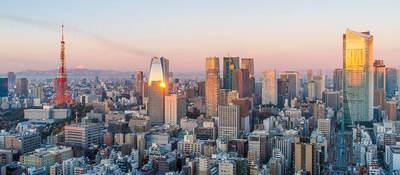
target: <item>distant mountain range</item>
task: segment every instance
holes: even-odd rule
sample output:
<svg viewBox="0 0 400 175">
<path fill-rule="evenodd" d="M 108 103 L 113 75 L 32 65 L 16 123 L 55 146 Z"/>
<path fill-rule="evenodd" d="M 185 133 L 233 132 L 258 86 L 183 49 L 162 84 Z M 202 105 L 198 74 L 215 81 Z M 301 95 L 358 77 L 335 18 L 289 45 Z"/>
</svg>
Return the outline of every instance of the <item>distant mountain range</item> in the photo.
<svg viewBox="0 0 400 175">
<path fill-rule="evenodd" d="M 96 76 L 103 77 L 116 77 L 127 78 L 135 74 L 135 71 L 129 72 L 120 71 L 114 70 L 105 70 L 97 69 L 77 68 L 72 68 L 67 70 L 67 74 L 69 78 L 73 78 L 92 77 Z M 29 77 L 40 78 L 51 78 L 57 76 L 58 70 L 59 69 L 54 69 L 52 70 L 27 70 L 19 72 L 16 72 L 17 77 L 26 77 L 31 78 Z"/>
<path fill-rule="evenodd" d="M 131 76 L 136 74 L 136 71 L 129 71 L 107 70 L 99 69 L 77 68 L 69 68 L 71 69 L 67 69 L 67 75 L 69 79 L 90 78 L 94 78 L 92 77 L 98 76 L 101 78 L 131 78 Z M 54 78 L 56 77 L 58 73 L 58 69 L 55 69 L 51 70 L 27 70 L 19 72 L 16 72 L 17 77 L 23 77 L 37 79 L 49 79 Z M 179 78 L 193 78 L 193 76 L 197 76 L 197 77 L 201 78 L 204 76 L 202 72 L 194 72 L 192 73 L 174 73 L 174 77 Z M 0 74 L 0 77 L 7 77 L 7 74 Z"/>
</svg>

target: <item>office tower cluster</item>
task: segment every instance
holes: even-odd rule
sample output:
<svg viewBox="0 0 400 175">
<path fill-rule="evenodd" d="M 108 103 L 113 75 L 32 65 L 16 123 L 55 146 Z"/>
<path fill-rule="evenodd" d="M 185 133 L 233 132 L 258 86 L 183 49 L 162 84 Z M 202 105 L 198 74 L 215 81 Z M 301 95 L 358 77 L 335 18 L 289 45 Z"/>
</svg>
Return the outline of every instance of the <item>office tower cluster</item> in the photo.
<svg viewBox="0 0 400 175">
<path fill-rule="evenodd" d="M 8 174 L 137 174 L 200 175 L 204 174 L 251 175 L 279 175 L 294 174 L 298 175 L 343 174 L 398 174 L 400 162 L 399 94 L 398 89 L 399 70 L 388 65 L 383 58 L 374 59 L 374 36 L 369 32 L 358 32 L 347 29 L 343 35 L 342 57 L 336 60 L 342 62 L 342 67 L 330 71 L 313 68 L 305 70 L 280 70 L 269 65 L 255 65 L 256 59 L 233 56 L 218 57 L 214 56 L 203 58 L 205 69 L 199 73 L 188 73 L 172 72 L 174 58 L 156 57 L 149 58 L 149 69 L 115 75 L 69 76 L 67 81 L 64 37 L 61 42 L 60 67 L 56 78 L 42 78 L 41 76 L 10 72 L 0 79 L 0 164 L 2 171 Z M 260 60 L 273 58 L 256 58 Z"/>
</svg>

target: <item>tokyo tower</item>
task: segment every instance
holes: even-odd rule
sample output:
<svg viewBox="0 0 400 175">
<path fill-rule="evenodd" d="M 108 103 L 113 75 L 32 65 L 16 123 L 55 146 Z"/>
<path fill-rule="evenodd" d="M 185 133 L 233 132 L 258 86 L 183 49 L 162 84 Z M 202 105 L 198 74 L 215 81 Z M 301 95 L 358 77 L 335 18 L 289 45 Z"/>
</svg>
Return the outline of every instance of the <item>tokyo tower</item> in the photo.
<svg viewBox="0 0 400 175">
<path fill-rule="evenodd" d="M 64 32 L 64 25 L 62 25 L 62 35 L 61 46 L 60 61 L 60 65 L 56 83 L 55 88 L 56 88 L 56 92 L 51 103 L 52 104 L 56 104 L 57 107 L 64 108 L 75 103 L 71 97 L 70 93 L 68 90 L 68 86 L 66 70 L 65 61 L 65 51 Z"/>
</svg>

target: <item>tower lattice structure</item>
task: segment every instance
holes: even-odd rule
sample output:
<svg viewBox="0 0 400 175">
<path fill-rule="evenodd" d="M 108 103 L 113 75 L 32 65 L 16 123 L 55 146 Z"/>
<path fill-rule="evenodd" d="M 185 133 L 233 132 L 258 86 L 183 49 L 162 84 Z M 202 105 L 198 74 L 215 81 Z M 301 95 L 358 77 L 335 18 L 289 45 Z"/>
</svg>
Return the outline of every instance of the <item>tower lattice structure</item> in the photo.
<svg viewBox="0 0 400 175">
<path fill-rule="evenodd" d="M 75 104 L 74 100 L 72 98 L 68 89 L 67 75 L 66 71 L 65 60 L 65 50 L 64 31 L 64 25 L 62 25 L 62 35 L 61 46 L 60 61 L 60 65 L 58 74 L 55 87 L 56 88 L 56 92 L 51 103 L 54 104 L 59 107 L 64 107 Z"/>
</svg>

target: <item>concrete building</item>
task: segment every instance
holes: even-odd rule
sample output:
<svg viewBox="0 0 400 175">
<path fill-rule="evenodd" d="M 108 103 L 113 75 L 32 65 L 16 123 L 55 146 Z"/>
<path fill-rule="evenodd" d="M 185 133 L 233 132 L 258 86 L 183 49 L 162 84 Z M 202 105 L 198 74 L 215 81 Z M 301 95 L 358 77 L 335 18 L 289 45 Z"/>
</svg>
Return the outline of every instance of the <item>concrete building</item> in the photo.
<svg viewBox="0 0 400 175">
<path fill-rule="evenodd" d="M 239 138 L 239 132 L 241 124 L 240 123 L 240 107 L 237 105 L 230 104 L 232 105 L 223 106 L 219 106 L 218 111 L 219 124 L 218 127 L 218 138 L 228 141 L 231 139 L 235 139 Z"/>
<path fill-rule="evenodd" d="M 93 124 L 88 124 L 78 123 L 80 124 L 67 125 L 64 130 L 65 138 L 65 143 L 70 144 L 75 146 L 79 146 L 83 148 L 87 148 L 91 144 L 95 145 L 99 145 L 101 143 L 101 139 L 103 135 L 103 126 L 98 124 L 92 123 Z"/>
<path fill-rule="evenodd" d="M 165 123 L 175 127 L 179 126 L 179 123 L 180 119 L 186 116 L 187 107 L 186 106 L 186 98 L 187 97 L 176 94 L 170 94 L 166 96 L 165 97 Z"/>
<path fill-rule="evenodd" d="M 277 93 L 278 88 L 277 86 L 276 71 L 274 70 L 265 70 L 263 71 L 262 88 L 262 104 L 272 104 L 276 105 L 278 100 Z"/>
</svg>

